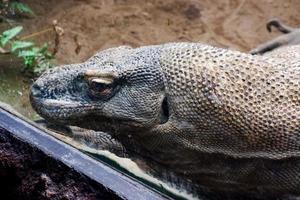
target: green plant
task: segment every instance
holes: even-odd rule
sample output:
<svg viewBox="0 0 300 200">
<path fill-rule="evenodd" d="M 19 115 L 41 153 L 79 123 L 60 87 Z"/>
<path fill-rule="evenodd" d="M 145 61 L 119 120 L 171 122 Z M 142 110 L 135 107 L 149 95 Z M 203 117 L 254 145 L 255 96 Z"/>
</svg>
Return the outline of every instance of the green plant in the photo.
<svg viewBox="0 0 300 200">
<path fill-rule="evenodd" d="M 25 13 L 26 14 L 34 15 L 34 12 L 25 4 L 18 1 L 8 0 L 0 0 L 0 20 L 2 21 L 6 21 L 6 19 L 11 17 Z"/>
<path fill-rule="evenodd" d="M 17 11 L 21 13 L 27 13 L 33 15 L 34 15 L 34 12 L 25 4 L 20 2 L 14 1 L 13 1 L 9 3 L 8 7 L 10 7 L 15 12 Z"/>
<path fill-rule="evenodd" d="M 53 55 L 48 51 L 48 47 L 47 43 L 40 47 L 36 46 L 33 42 L 15 39 L 18 34 L 23 30 L 22 26 L 18 26 L 11 29 L 4 31 L 0 36 L 0 47 L 3 49 L 9 49 L 9 51 L 8 52 L 22 59 L 24 63 L 25 67 L 25 71 L 32 73 L 35 75 L 39 75 L 40 74 L 47 69 L 48 69 L 52 67 L 51 60 L 53 59 Z"/>
</svg>

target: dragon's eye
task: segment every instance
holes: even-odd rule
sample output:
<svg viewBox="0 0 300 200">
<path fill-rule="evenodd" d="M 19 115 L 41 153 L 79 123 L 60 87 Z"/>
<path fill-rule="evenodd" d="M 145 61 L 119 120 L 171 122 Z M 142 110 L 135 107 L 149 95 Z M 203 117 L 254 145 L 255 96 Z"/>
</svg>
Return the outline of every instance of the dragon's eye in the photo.
<svg viewBox="0 0 300 200">
<path fill-rule="evenodd" d="M 107 81 L 107 80 L 99 78 L 94 78 L 89 81 L 89 90 L 91 95 L 95 97 L 106 97 L 110 96 L 113 90 L 113 83 Z"/>
<path fill-rule="evenodd" d="M 89 88 L 88 93 L 92 98 L 101 99 L 107 99 L 111 97 L 112 97 L 119 87 L 118 88 L 117 81 L 118 79 L 116 75 L 112 73 L 105 73 L 100 71 L 100 72 L 96 70 L 87 70 L 84 75 L 84 79 L 87 81 Z"/>
</svg>

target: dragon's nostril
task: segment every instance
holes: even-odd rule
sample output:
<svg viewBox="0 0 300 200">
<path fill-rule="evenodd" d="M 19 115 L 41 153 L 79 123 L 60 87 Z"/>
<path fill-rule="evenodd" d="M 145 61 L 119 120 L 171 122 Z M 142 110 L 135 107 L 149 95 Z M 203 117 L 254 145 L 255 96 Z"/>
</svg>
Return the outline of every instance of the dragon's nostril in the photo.
<svg viewBox="0 0 300 200">
<path fill-rule="evenodd" d="M 42 96 L 42 92 L 40 86 L 38 84 L 34 83 L 31 87 L 31 95 L 34 97 L 41 97 Z"/>
</svg>

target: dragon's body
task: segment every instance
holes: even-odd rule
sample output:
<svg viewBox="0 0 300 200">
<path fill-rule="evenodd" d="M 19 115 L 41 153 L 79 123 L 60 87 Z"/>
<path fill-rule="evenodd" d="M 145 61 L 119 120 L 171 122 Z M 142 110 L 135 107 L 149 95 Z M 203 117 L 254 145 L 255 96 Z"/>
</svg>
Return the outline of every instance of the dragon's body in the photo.
<svg viewBox="0 0 300 200">
<path fill-rule="evenodd" d="M 254 193 L 280 195 L 289 193 L 300 194 L 300 67 L 298 46 L 294 46 L 283 48 L 286 56 L 277 57 L 280 52 L 275 51 L 265 56 L 257 56 L 195 43 L 171 43 L 162 45 L 148 46 L 138 48 L 122 47 L 109 49 L 99 53 L 84 63 L 58 67 L 42 75 L 32 87 L 31 101 L 36 111 L 45 118 L 53 122 L 71 125 L 107 132 L 120 141 L 125 147 L 130 148 L 130 144 L 138 145 L 147 156 L 178 174 L 211 191 L 221 191 L 250 194 Z"/>
</svg>

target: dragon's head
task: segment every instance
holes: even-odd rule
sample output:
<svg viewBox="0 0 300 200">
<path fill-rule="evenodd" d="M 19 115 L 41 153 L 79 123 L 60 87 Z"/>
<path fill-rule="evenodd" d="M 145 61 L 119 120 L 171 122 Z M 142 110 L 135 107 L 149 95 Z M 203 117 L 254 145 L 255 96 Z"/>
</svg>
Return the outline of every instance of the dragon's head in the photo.
<svg viewBox="0 0 300 200">
<path fill-rule="evenodd" d="M 126 46 L 108 49 L 97 54 L 84 63 L 61 66 L 51 69 L 38 78 L 31 88 L 31 100 L 33 108 L 43 117 L 52 122 L 78 126 L 98 130 L 118 133 L 127 130 L 133 131 L 138 130 L 146 131 L 166 122 L 168 118 L 168 107 L 165 95 L 164 75 L 161 70 L 159 62 L 159 49 L 155 46 L 134 49 Z"/>
</svg>

